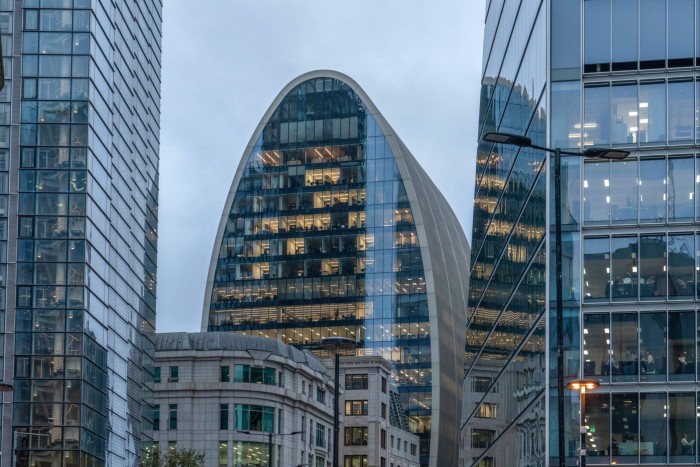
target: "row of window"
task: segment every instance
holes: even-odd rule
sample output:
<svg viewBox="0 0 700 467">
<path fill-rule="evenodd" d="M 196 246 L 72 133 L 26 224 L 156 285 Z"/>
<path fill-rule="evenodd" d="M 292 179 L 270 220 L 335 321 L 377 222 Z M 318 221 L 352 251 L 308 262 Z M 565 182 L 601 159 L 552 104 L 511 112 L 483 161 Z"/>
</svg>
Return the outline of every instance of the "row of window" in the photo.
<svg viewBox="0 0 700 467">
<path fill-rule="evenodd" d="M 630 301 L 691 300 L 696 296 L 696 269 L 700 264 L 696 265 L 696 256 L 695 235 L 692 233 L 660 234 L 583 238 L 583 282 L 584 302 Z M 580 268 L 575 264 L 577 252 L 572 251 L 572 264 L 567 259 L 567 270 L 575 275 Z M 565 298 L 577 299 L 575 290 L 571 290 L 574 296 Z M 577 280 L 573 280 L 572 287 L 575 289 Z"/>
<path fill-rule="evenodd" d="M 656 312 L 608 313 L 585 313 L 583 320 L 583 372 L 585 376 L 593 376 L 606 382 L 695 381 L 700 365 L 698 361 L 698 340 L 695 332 L 696 326 L 696 311 L 657 311 Z"/>
<path fill-rule="evenodd" d="M 276 369 L 268 367 L 259 367 L 241 364 L 236 364 L 234 367 L 234 382 L 263 384 L 268 385 L 276 385 Z M 168 371 L 168 382 L 179 382 L 179 366 L 169 366 Z M 230 366 L 220 366 L 219 382 L 230 382 Z M 161 367 L 154 367 L 154 383 L 161 383 Z M 280 385 L 283 385 L 282 373 L 280 373 Z"/>
<path fill-rule="evenodd" d="M 243 404 L 234 404 L 234 430 L 257 431 L 269 433 L 273 433 L 274 429 L 275 411 L 273 407 Z M 167 429 L 172 430 L 178 430 L 178 404 L 168 404 L 168 414 Z M 219 430 L 227 430 L 229 427 L 229 404 L 220 404 L 219 413 Z M 153 430 L 159 431 L 161 424 L 160 413 L 160 406 L 155 406 L 153 414 Z"/>
</svg>

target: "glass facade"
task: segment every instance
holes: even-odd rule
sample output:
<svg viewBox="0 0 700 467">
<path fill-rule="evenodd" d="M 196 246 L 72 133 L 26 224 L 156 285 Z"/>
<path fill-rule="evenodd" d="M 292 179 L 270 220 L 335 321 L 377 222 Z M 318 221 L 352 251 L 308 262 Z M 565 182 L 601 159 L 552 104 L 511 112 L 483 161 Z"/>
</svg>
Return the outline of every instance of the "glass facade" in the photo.
<svg viewBox="0 0 700 467">
<path fill-rule="evenodd" d="M 455 334 L 444 323 L 464 323 L 466 282 L 458 275 L 430 272 L 428 251 L 443 263 L 433 269 L 464 268 L 468 246 L 450 209 L 412 157 L 393 135 L 366 98 L 360 96 L 359 89 L 341 77 L 318 74 L 290 85 L 270 108 L 261 131 L 255 136 L 236 174 L 219 233 L 210 271 L 210 293 L 205 302 L 203 329 L 232 331 L 278 339 L 285 343 L 313 350 L 322 338 L 340 336 L 355 340 L 360 355 L 380 355 L 394 364 L 394 377 L 413 431 L 421 436 L 421 463 L 434 465 L 439 456 L 457 456 L 454 447 L 443 450 L 430 446 L 440 428 L 433 399 L 445 357 L 451 366 L 457 362 L 457 350 L 438 347 L 434 339 Z M 429 201 L 451 235 L 444 251 L 427 249 L 435 234 L 422 204 Z M 460 400 L 453 386 L 447 399 Z M 444 283 L 438 283 L 438 276 L 451 277 Z M 434 321 L 437 313 L 442 314 L 441 322 Z"/>
<path fill-rule="evenodd" d="M 545 315 L 546 156 L 543 152 L 480 142 L 477 154 L 476 184 L 472 244 L 470 292 L 466 338 L 466 360 L 460 465 L 541 465 L 545 457 L 545 392 L 546 338 Z M 484 43 L 492 43 L 483 56 L 486 62 L 482 81 L 479 134 L 493 131 L 527 134 L 536 144 L 545 144 L 547 99 L 546 76 L 546 2 L 489 1 Z"/>
<path fill-rule="evenodd" d="M 564 156 L 562 163 L 562 207 L 553 206 L 553 180 L 547 180 L 550 204 L 547 215 L 547 251 L 554 252 L 554 209 L 561 209 L 563 223 L 562 270 L 564 297 L 564 379 L 584 377 L 601 380 L 601 388 L 588 393 L 586 408 L 588 465 L 697 464 L 699 350 L 698 318 L 699 224 L 697 201 L 700 176 L 698 160 L 700 92 L 697 74 L 700 52 L 700 3 L 693 0 L 567 0 L 543 2 L 551 24 L 542 48 L 550 52 L 547 80 L 548 116 L 542 126 L 548 129 L 538 142 L 529 126 L 504 126 L 504 113 L 490 111 L 499 100 L 498 84 L 510 82 L 511 35 L 524 31 L 517 19 L 523 14 L 524 2 L 487 1 L 484 77 L 481 132 L 499 130 L 531 135 L 535 143 L 572 150 L 613 147 L 632 151 L 627 160 L 614 162 Z M 477 192 L 474 221 L 471 300 L 466 349 L 476 368 L 505 358 L 506 353 L 491 357 L 485 344 L 471 349 L 470 338 L 480 343 L 497 338 L 502 327 L 495 321 L 518 301 L 516 281 L 501 272 L 505 245 L 517 238 L 517 226 L 525 224 L 499 206 L 517 193 L 519 186 L 507 181 L 517 171 L 499 166 L 510 148 L 494 150 L 482 142 L 477 155 Z M 476 410 L 463 419 L 463 465 L 514 465 L 492 448 L 503 438 L 520 440 L 514 448 L 522 455 L 532 450 L 532 442 L 513 421 L 500 424 L 475 418 Z M 546 295 L 539 304 L 549 304 L 547 382 L 540 387 L 549 395 L 542 421 L 547 423 L 544 456 L 518 465 L 558 465 L 556 358 L 554 260 L 549 254 Z M 519 393 L 518 379 L 509 379 L 505 364 L 474 389 L 468 364 L 464 399 L 497 403 L 499 394 Z M 575 465 L 579 440 L 579 396 L 567 390 L 564 395 L 566 465 Z M 488 262 L 488 253 L 479 253 L 499 231 L 495 226 L 508 226 Z M 523 404 L 505 420 L 514 420 L 530 408 Z M 526 327 L 529 323 L 521 313 L 514 322 Z M 501 174 L 497 184 L 483 178 Z M 519 340 L 509 339 L 507 345 L 515 347 Z M 529 60 L 524 52 L 521 67 Z"/>
<path fill-rule="evenodd" d="M 2 453 L 16 452 L 16 467 L 137 465 L 143 447 L 151 443 L 142 432 L 153 427 L 151 402 L 156 270 L 161 1 L 107 3 L 96 0 L 26 0 L 0 2 L 0 25 L 4 51 L 13 57 L 5 62 L 6 84 L 0 95 L 0 123 L 14 127 L 0 127 L 0 261 L 13 267 L 1 266 L 2 329 L 7 333 L 2 344 L 4 381 L 14 383 L 13 413 L 2 412 Z M 10 467 L 13 455 L 2 456 L 2 467 Z M 16 195 L 7 202 L 8 189 Z"/>
</svg>

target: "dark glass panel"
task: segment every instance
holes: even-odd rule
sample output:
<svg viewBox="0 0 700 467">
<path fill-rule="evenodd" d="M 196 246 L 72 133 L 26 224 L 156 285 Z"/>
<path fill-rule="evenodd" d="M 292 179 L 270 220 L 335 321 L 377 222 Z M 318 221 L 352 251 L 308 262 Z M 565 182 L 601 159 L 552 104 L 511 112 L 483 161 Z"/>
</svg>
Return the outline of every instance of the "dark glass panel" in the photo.
<svg viewBox="0 0 700 467">
<path fill-rule="evenodd" d="M 669 427 L 669 440 L 670 444 L 669 461 L 672 463 L 692 463 L 695 461 L 696 427 L 696 397 L 695 393 L 671 393 L 669 396 L 669 410 L 670 414 Z"/>
<path fill-rule="evenodd" d="M 668 353 L 670 358 L 669 373 L 669 380 L 674 381 L 695 381 L 695 373 L 696 362 L 695 353 L 696 348 L 695 337 L 695 312 L 669 312 L 668 324 L 669 326 L 669 348 Z"/>
<path fill-rule="evenodd" d="M 639 17 L 640 25 L 640 68 L 661 68 L 665 67 L 666 48 L 666 0 L 640 0 L 640 13 Z"/>
<path fill-rule="evenodd" d="M 668 235 L 668 294 L 670 298 L 687 299 L 692 299 L 695 293 L 693 284 L 695 283 L 694 235 L 690 234 Z"/>
<path fill-rule="evenodd" d="M 590 464 L 608 464 L 610 453 L 610 394 L 605 394 L 587 393 L 586 398 L 586 421 L 589 428 L 589 433 L 587 441 L 587 452 L 590 460 Z"/>
<path fill-rule="evenodd" d="M 640 393 L 640 459 L 641 463 L 666 463 L 667 441 L 667 402 L 665 393 Z"/>
<path fill-rule="evenodd" d="M 666 381 L 666 312 L 657 312 L 653 313 L 641 313 L 639 316 L 639 338 L 640 372 L 642 381 Z"/>
<path fill-rule="evenodd" d="M 638 356 L 639 352 L 638 347 L 638 338 L 637 313 L 612 313 L 612 333 L 610 366 L 612 375 L 612 382 L 630 382 L 637 381 L 638 377 Z"/>
<path fill-rule="evenodd" d="M 638 54 L 637 33 L 637 21 L 631 18 L 637 18 L 637 0 L 613 0 L 612 5 L 612 71 L 637 69 Z"/>
<path fill-rule="evenodd" d="M 551 19 L 552 69 L 576 68 L 580 67 L 580 44 L 581 40 L 580 29 L 581 4 L 579 0 L 559 0 L 551 4 Z"/>
<path fill-rule="evenodd" d="M 597 72 L 609 70 L 610 55 L 610 0 L 586 0 L 584 3 L 584 63 L 586 72 Z"/>
<path fill-rule="evenodd" d="M 610 241 L 608 237 L 602 238 L 586 238 L 584 241 L 584 297 L 585 301 L 597 301 L 608 300 L 610 296 Z"/>
<path fill-rule="evenodd" d="M 639 428 L 638 393 L 623 393 L 621 394 L 612 394 L 611 418 L 612 422 L 612 464 L 624 464 L 637 463 L 639 448 Z"/>
<path fill-rule="evenodd" d="M 637 264 L 638 253 L 637 236 L 633 237 L 613 237 L 611 240 L 611 246 L 612 268 L 611 274 L 612 280 L 611 289 L 613 301 L 635 301 L 638 295 L 639 283 L 638 269 Z"/>
<path fill-rule="evenodd" d="M 684 67 L 693 65 L 694 45 L 694 26 L 693 22 L 694 14 L 694 0 L 671 0 L 667 2 L 668 6 L 668 67 Z"/>
<path fill-rule="evenodd" d="M 609 381 L 610 369 L 610 316 L 606 313 L 604 314 L 584 314 L 583 324 L 584 370 L 584 376 L 589 377 L 600 377 L 604 381 Z"/>
<path fill-rule="evenodd" d="M 644 235 L 640 237 L 639 246 L 639 250 L 640 257 L 639 266 L 640 300 L 660 300 L 665 299 L 667 291 L 666 260 L 666 237 L 661 235 L 657 236 L 648 236 Z"/>
</svg>

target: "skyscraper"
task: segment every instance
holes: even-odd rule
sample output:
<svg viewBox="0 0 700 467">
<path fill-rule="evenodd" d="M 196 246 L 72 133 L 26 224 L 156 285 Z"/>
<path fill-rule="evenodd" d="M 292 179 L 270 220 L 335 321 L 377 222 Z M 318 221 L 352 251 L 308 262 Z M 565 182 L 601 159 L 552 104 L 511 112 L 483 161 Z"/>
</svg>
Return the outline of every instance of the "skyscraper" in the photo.
<svg viewBox="0 0 700 467">
<path fill-rule="evenodd" d="M 699 139 L 697 66 L 700 49 L 700 5 L 691 0 L 591 0 L 533 1 L 494 0 L 487 2 L 480 135 L 493 130 L 529 135 L 535 143 L 577 151 L 592 147 L 627 149 L 632 153 L 624 162 L 565 157 L 562 164 L 563 273 L 564 289 L 564 377 L 600 379 L 602 387 L 587 395 L 586 411 L 588 464 L 696 464 L 698 427 L 698 267 L 698 194 L 700 167 L 696 161 Z M 553 265 L 547 265 L 547 251 L 553 251 L 553 206 L 544 209 L 553 184 L 546 179 L 546 157 L 542 152 L 481 143 L 478 154 L 472 259 L 472 276 L 467 341 L 468 352 L 462 437 L 464 465 L 557 465 L 558 451 Z M 564 394 L 566 465 L 575 464 L 579 442 L 579 396 L 567 390 Z"/>
<path fill-rule="evenodd" d="M 158 181 L 161 1 L 42 0 L 4 1 L 0 1 L 0 22 L 6 83 L 0 97 L 0 244 L 2 299 L 1 325 L 2 380 L 15 386 L 11 404 L 2 404 L 2 466 L 135 466 L 144 440 L 142 430 L 150 426 L 150 400 L 155 314 L 156 247 Z"/>
<path fill-rule="evenodd" d="M 214 246 L 205 299 L 202 329 L 232 331 L 275 338 L 312 350 L 323 337 L 344 336 L 356 341 L 359 355 L 381 355 L 393 364 L 395 378 L 412 430 L 421 436 L 420 456 L 422 465 L 453 465 L 456 461 L 462 367 L 467 285 L 468 244 L 462 230 L 447 202 L 360 87 L 351 79 L 337 72 L 317 71 L 300 76 L 289 83 L 275 99 L 256 130 L 235 173 Z"/>
</svg>

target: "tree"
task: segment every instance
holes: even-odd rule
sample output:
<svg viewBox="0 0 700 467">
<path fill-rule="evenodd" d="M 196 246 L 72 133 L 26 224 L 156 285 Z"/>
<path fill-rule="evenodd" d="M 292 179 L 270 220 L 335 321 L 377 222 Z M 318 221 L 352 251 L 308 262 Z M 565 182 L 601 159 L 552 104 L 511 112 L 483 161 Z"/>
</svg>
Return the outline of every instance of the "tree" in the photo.
<svg viewBox="0 0 700 467">
<path fill-rule="evenodd" d="M 167 455 L 162 453 L 159 446 L 155 444 L 152 448 L 147 450 L 138 467 L 203 467 L 204 463 L 204 454 L 194 449 L 174 449 Z"/>
</svg>

